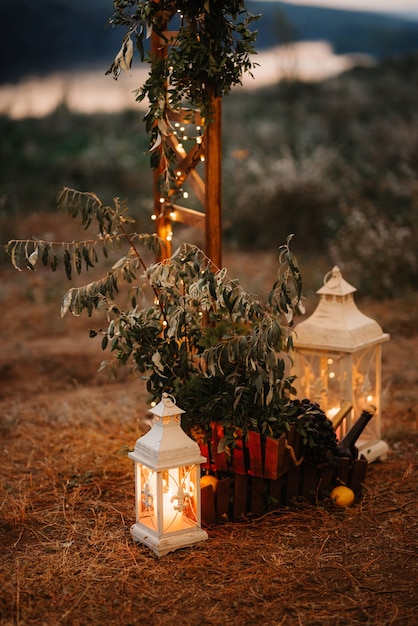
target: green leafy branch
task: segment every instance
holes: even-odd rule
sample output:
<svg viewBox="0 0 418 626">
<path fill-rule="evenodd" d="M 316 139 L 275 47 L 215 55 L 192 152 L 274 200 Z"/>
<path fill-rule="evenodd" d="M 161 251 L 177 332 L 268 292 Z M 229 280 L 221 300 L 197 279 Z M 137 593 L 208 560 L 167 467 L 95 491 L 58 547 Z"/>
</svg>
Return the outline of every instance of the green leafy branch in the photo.
<svg viewBox="0 0 418 626">
<path fill-rule="evenodd" d="M 72 217 L 79 219 L 86 230 L 94 221 L 99 227 L 99 236 L 95 239 L 88 239 L 77 242 L 54 242 L 37 239 L 25 240 L 10 240 L 5 247 L 13 266 L 20 271 L 25 268 L 35 271 L 37 263 L 56 271 L 61 263 L 64 267 L 67 279 L 71 280 L 74 275 L 94 268 L 112 252 L 121 249 L 123 242 L 129 246 L 127 254 L 118 259 L 102 280 L 89 283 L 87 286 L 71 289 L 64 298 L 62 309 L 63 316 L 68 310 L 78 316 L 85 307 L 91 315 L 93 309 L 101 307 L 103 298 L 114 299 L 115 293 L 119 292 L 119 284 L 121 280 L 131 284 L 136 279 L 138 270 L 146 270 L 146 265 L 139 251 L 138 245 L 144 245 L 152 250 L 154 255 L 159 254 L 161 242 L 155 234 L 141 234 L 128 232 L 127 225 L 134 223 L 134 219 L 128 215 L 128 207 L 120 203 L 118 198 L 114 198 L 114 207 L 106 205 L 93 193 L 64 188 L 58 196 L 58 206 Z"/>
<path fill-rule="evenodd" d="M 54 271 L 62 265 L 68 278 L 91 269 L 126 244 L 128 249 L 103 276 L 82 286 L 69 289 L 63 299 L 61 313 L 79 315 L 84 311 L 90 316 L 97 309 L 107 313 L 107 329 L 89 332 L 93 335 L 102 334 L 102 348 L 111 354 L 101 365 L 115 372 L 118 366 L 129 366 L 145 379 L 151 400 L 159 400 L 163 392 L 173 393 L 186 412 L 186 427 L 210 428 L 211 421 L 221 422 L 225 428 L 224 446 L 231 446 L 238 431 L 245 434 L 250 427 L 265 435 L 281 433 L 285 427 L 285 415 L 292 389 L 293 378 L 289 372 L 293 317 L 302 311 L 301 298 L 302 283 L 298 267 L 290 249 L 291 236 L 279 250 L 278 276 L 265 303 L 260 302 L 246 292 L 237 281 L 229 278 L 225 269 L 216 268 L 197 246 L 183 244 L 169 259 L 147 266 L 138 250 L 141 244 L 158 245 L 158 237 L 128 232 L 127 226 L 132 222 L 127 208 L 115 200 L 114 206 L 106 206 L 93 194 L 64 189 L 58 197 L 61 208 L 80 221 L 85 228 L 97 223 L 99 227 L 99 238 L 70 243 L 33 240 L 11 240 L 6 247 L 15 268 L 34 270 L 40 261 Z M 128 285 L 129 298 L 127 306 L 122 306 L 119 291 L 121 282 Z M 151 287 L 153 298 L 151 304 L 144 293 Z"/>
</svg>

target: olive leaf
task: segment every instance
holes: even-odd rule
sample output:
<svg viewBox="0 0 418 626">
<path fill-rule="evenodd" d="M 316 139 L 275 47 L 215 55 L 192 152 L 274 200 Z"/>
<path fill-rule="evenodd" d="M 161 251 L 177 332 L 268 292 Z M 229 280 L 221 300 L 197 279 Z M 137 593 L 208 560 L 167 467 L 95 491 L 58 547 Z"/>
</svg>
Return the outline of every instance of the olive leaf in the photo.
<svg viewBox="0 0 418 626">
<path fill-rule="evenodd" d="M 105 74 L 113 74 L 113 77 L 116 81 L 119 76 L 122 69 L 127 72 L 130 70 L 132 64 L 133 54 L 134 49 L 133 42 L 130 36 L 127 36 L 124 40 L 121 47 L 114 60 L 110 68 L 106 72 Z"/>
</svg>

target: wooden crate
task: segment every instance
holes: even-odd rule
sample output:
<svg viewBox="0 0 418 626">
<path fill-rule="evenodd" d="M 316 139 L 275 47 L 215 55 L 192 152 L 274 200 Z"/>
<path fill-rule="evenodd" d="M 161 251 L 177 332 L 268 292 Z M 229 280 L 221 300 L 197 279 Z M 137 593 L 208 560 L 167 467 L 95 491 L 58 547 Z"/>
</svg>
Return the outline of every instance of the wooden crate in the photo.
<svg viewBox="0 0 418 626">
<path fill-rule="evenodd" d="M 368 462 L 364 459 L 357 459 L 351 463 L 348 458 L 339 458 L 335 466 L 316 467 L 303 459 L 303 448 L 294 430 L 277 440 L 268 438 L 263 443 L 258 433 L 250 432 L 245 442 L 241 439 L 237 441 L 237 446 L 229 457 L 225 452 L 218 453 L 218 444 L 223 435 L 222 428 L 217 424 L 212 433 L 212 440 L 208 446 L 201 446 L 202 454 L 208 459 L 204 466 L 218 477 L 216 492 L 209 486 L 202 488 L 201 496 L 202 506 L 202 522 L 207 525 L 229 521 L 235 521 L 250 516 L 258 516 L 267 511 L 290 505 L 294 502 L 301 499 L 314 504 L 327 496 L 333 487 L 340 484 L 349 486 L 358 497 L 364 483 Z"/>
</svg>

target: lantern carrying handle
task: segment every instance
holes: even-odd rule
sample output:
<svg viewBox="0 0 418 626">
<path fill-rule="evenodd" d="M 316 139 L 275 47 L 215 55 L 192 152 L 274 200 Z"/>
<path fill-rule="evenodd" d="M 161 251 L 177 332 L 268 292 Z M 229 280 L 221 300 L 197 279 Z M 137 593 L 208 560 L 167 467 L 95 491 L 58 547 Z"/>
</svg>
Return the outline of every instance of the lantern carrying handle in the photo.
<svg viewBox="0 0 418 626">
<path fill-rule="evenodd" d="M 323 281 L 324 286 L 328 281 L 330 278 L 330 277 L 338 275 L 338 273 L 341 273 L 339 268 L 338 266 L 334 266 L 333 269 L 328 271 L 325 275 Z"/>
<path fill-rule="evenodd" d="M 162 400 L 165 406 L 167 406 L 167 407 L 176 405 L 176 401 L 173 395 L 169 394 L 166 392 L 165 391 L 162 395 Z"/>
</svg>

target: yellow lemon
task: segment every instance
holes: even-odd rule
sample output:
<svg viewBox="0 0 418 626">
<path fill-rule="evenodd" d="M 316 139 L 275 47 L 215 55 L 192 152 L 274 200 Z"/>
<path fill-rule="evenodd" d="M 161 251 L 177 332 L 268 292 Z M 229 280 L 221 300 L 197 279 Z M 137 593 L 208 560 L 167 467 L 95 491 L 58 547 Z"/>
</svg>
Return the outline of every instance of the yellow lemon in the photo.
<svg viewBox="0 0 418 626">
<path fill-rule="evenodd" d="M 349 488 L 345 486 L 339 486 L 334 488 L 331 492 L 330 497 L 331 501 L 337 506 L 343 508 L 351 506 L 355 500 L 355 495 L 353 491 Z"/>
<path fill-rule="evenodd" d="M 210 485 L 212 486 L 214 492 L 216 492 L 218 480 L 217 478 L 213 476 L 208 474 L 209 475 L 203 475 L 200 480 L 200 487 L 202 488 L 207 486 Z"/>
</svg>

